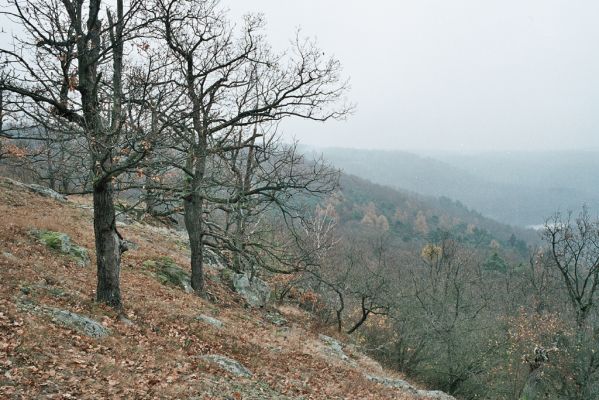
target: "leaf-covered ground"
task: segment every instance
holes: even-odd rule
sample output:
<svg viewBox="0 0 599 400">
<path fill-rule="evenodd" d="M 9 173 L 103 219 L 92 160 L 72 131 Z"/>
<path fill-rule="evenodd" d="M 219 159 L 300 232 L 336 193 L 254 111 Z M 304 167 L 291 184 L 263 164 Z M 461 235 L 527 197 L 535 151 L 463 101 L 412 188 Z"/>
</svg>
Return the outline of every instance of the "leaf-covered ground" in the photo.
<svg viewBox="0 0 599 400">
<path fill-rule="evenodd" d="M 168 256 L 184 267 L 188 261 L 181 237 L 172 231 L 135 223 L 120 228 L 121 233 L 140 247 L 125 253 L 122 265 L 122 290 L 124 297 L 126 319 L 120 318 L 112 310 L 94 303 L 95 267 L 80 267 L 74 260 L 42 245 L 30 232 L 35 229 L 65 232 L 76 243 L 89 249 L 93 261 L 93 231 L 88 198 L 72 198 L 66 204 L 39 196 L 0 177 L 0 398 L 15 399 L 49 398 L 62 399 L 135 398 L 141 399 L 412 399 L 410 395 L 364 379 L 364 373 L 392 375 L 366 357 L 349 352 L 352 362 L 343 361 L 326 351 L 326 345 L 319 340 L 316 326 L 310 315 L 292 306 L 279 307 L 277 311 L 288 320 L 287 326 L 276 326 L 265 318 L 266 310 L 247 310 L 239 299 L 216 279 L 216 271 L 209 271 L 208 289 L 214 296 L 215 302 L 206 301 L 173 286 L 164 285 L 152 277 L 142 265 L 145 260 Z M 30 312 L 19 305 L 25 303 L 69 310 L 99 321 L 113 332 L 107 338 L 93 339 L 52 321 L 50 317 Z M 201 355 L 220 354 L 236 360 L 253 372 L 252 378 L 239 378 L 202 359 Z M 196 319 L 199 314 L 215 317 L 225 324 L 222 329 Z"/>
</svg>

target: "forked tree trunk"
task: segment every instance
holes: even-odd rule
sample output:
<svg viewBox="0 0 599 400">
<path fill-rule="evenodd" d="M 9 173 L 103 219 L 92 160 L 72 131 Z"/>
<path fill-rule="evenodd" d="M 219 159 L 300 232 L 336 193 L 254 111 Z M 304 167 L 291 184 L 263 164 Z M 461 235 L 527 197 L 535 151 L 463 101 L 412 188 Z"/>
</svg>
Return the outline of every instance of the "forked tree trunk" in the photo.
<svg viewBox="0 0 599 400">
<path fill-rule="evenodd" d="M 112 184 L 108 181 L 102 180 L 94 186 L 93 194 L 94 216 L 94 225 L 97 269 L 97 291 L 96 296 L 98 302 L 105 303 L 116 309 L 122 309 L 122 301 L 120 291 L 120 279 L 121 243 L 116 227 L 115 212 L 113 200 L 113 191 Z"/>
</svg>

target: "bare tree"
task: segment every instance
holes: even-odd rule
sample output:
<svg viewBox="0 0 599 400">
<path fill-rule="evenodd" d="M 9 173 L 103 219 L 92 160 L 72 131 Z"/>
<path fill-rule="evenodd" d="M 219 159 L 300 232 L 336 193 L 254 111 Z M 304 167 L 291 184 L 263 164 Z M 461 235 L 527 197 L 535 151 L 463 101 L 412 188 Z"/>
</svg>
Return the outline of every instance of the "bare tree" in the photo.
<svg viewBox="0 0 599 400">
<path fill-rule="evenodd" d="M 584 206 L 578 217 L 573 217 L 571 212 L 564 216 L 558 213 L 546 222 L 543 237 L 548 246 L 551 259 L 549 266 L 557 271 L 573 313 L 571 321 L 576 328 L 575 337 L 565 340 L 566 354 L 571 353 L 567 366 L 560 375 L 561 379 L 554 383 L 567 398 L 579 400 L 596 397 L 599 387 L 596 383 L 599 372 L 599 348 L 597 340 L 599 336 L 599 320 L 596 304 L 599 281 L 599 221 L 593 220 Z M 562 312 L 563 321 L 568 321 L 567 312 Z"/>
<path fill-rule="evenodd" d="M 222 197 L 211 195 L 207 196 L 208 200 L 217 204 L 227 213 L 225 235 L 231 239 L 233 245 L 230 249 L 234 255 L 234 267 L 239 271 L 246 270 L 254 274 L 257 266 L 273 272 L 293 273 L 317 263 L 328 244 L 324 244 L 322 220 L 314 215 L 307 205 L 308 201 L 316 202 L 336 189 L 338 182 L 338 171 L 332 168 L 321 159 L 308 159 L 300 152 L 295 144 L 289 145 L 279 142 L 276 136 L 266 135 L 251 147 L 229 152 L 222 155 L 226 160 L 224 170 L 230 171 L 229 185 L 224 182 L 222 186 L 227 188 L 227 195 Z M 305 239 L 307 230 L 314 235 L 307 243 Z M 317 243 L 313 241 L 318 238 L 323 239 Z"/>
<path fill-rule="evenodd" d="M 450 393 L 456 393 L 466 384 L 474 380 L 484 372 L 484 363 L 495 346 L 490 346 L 483 332 L 491 329 L 494 316 L 490 313 L 492 297 L 486 289 L 485 280 L 476 252 L 461 245 L 448 234 L 444 234 L 438 241 L 429 243 L 422 248 L 421 255 L 423 267 L 411 269 L 411 286 L 409 302 L 413 301 L 412 308 L 404 303 L 402 313 L 414 313 L 415 319 L 412 323 L 427 332 L 428 339 L 423 350 L 430 363 L 429 369 L 435 381 Z"/>
<path fill-rule="evenodd" d="M 27 39 L 15 39 L 14 49 L 3 48 L 0 52 L 11 69 L 9 76 L 0 83 L 0 89 L 19 95 L 33 106 L 41 108 L 46 114 L 58 117 L 83 139 L 89 157 L 87 165 L 93 193 L 96 257 L 98 281 L 96 299 L 118 309 L 122 307 L 120 287 L 120 257 L 125 248 L 116 227 L 114 201 L 114 179 L 137 164 L 150 150 L 149 132 L 125 123 L 126 116 L 123 111 L 126 95 L 123 88 L 124 72 L 124 43 L 134 37 L 139 27 L 136 17 L 141 1 L 130 1 L 126 10 L 122 0 L 117 0 L 113 9 L 109 4 L 104 10 L 102 0 L 48 2 L 37 0 L 10 0 L 2 13 L 23 27 Z"/>
<path fill-rule="evenodd" d="M 185 175 L 185 192 L 183 196 L 184 219 L 191 247 L 192 286 L 199 295 L 204 293 L 203 250 L 208 229 L 203 217 L 208 206 L 207 189 L 211 187 L 208 166 L 215 155 L 243 148 L 253 148 L 261 130 L 243 129 L 291 117 L 307 118 L 321 121 L 344 117 L 351 109 L 338 103 L 348 85 L 339 78 L 340 66 L 338 60 L 325 58 L 320 50 L 311 42 L 297 39 L 289 55 L 276 55 L 270 50 L 261 33 L 263 22 L 260 16 L 247 16 L 238 35 L 229 24 L 217 1 L 183 2 L 172 0 L 156 0 L 148 11 L 159 22 L 154 26 L 155 39 L 165 44 L 165 49 L 173 75 L 174 90 L 186 94 L 177 111 L 173 113 L 177 147 L 183 156 L 177 166 Z"/>
<path fill-rule="evenodd" d="M 546 222 L 543 237 L 549 245 L 554 264 L 561 276 L 570 301 L 576 313 L 576 320 L 579 327 L 584 324 L 595 305 L 596 295 L 599 285 L 599 222 L 592 222 L 587 209 L 583 208 L 579 216 L 573 220 L 570 212 L 565 218 L 559 213 Z"/>
</svg>

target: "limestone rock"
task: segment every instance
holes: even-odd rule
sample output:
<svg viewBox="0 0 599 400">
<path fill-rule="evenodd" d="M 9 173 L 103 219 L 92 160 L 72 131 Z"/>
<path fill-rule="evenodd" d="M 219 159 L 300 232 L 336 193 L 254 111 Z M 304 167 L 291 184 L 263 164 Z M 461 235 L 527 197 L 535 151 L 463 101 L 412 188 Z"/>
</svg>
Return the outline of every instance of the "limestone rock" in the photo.
<svg viewBox="0 0 599 400">
<path fill-rule="evenodd" d="M 214 326 L 218 328 L 222 328 L 224 326 L 223 322 L 215 318 L 201 314 L 195 318 L 195 319 Z"/>
<path fill-rule="evenodd" d="M 411 385 L 407 382 L 403 380 L 399 379 L 394 379 L 373 375 L 366 375 L 367 379 L 383 385 L 387 387 L 396 388 L 409 392 L 416 395 L 418 391 Z"/>
<path fill-rule="evenodd" d="M 430 391 L 424 390 L 418 390 L 417 392 L 418 396 L 428 399 L 435 400 L 457 400 L 452 396 L 447 394 L 441 391 L 435 390 Z"/>
<path fill-rule="evenodd" d="M 211 249 L 205 249 L 203 256 L 203 261 L 206 268 L 211 268 L 220 271 L 226 268 L 226 264 L 220 255 L 219 255 Z"/>
<path fill-rule="evenodd" d="M 47 187 L 35 184 L 27 184 L 29 185 L 25 185 L 28 189 L 34 192 L 45 197 L 48 197 L 61 202 L 66 202 L 67 198 L 63 195 Z"/>
<path fill-rule="evenodd" d="M 66 310 L 40 305 L 28 300 L 20 300 L 17 304 L 18 308 L 24 311 L 31 312 L 32 314 L 48 316 L 55 323 L 77 331 L 90 337 L 98 339 L 110 335 L 111 331 L 99 322 L 95 320 L 85 316 Z"/>
<path fill-rule="evenodd" d="M 65 196 L 45 186 L 34 184 L 27 184 L 13 180 L 8 178 L 4 178 L 7 183 L 16 186 L 27 189 L 27 190 L 45 197 L 48 197 L 61 202 L 66 202 L 67 200 Z"/>
<path fill-rule="evenodd" d="M 9 261 L 14 262 L 12 263 L 16 263 L 20 260 L 18 258 L 11 253 L 9 252 L 2 252 L 2 256 L 5 258 Z"/>
<path fill-rule="evenodd" d="M 404 380 L 373 375 L 366 374 L 365 376 L 367 379 L 391 388 L 396 388 L 409 393 L 413 395 L 417 398 L 420 398 L 432 400 L 457 400 L 452 396 L 447 394 L 441 391 L 435 390 L 427 391 L 429 390 L 419 390 L 414 387 Z"/>
<path fill-rule="evenodd" d="M 57 323 L 81 332 L 92 338 L 101 338 L 109 335 L 110 331 L 99 322 L 76 313 L 65 310 L 50 308 L 48 310 L 50 315 Z"/>
<path fill-rule="evenodd" d="M 70 237 L 63 233 L 51 231 L 39 231 L 36 235 L 42 243 L 51 248 L 59 251 L 64 254 L 68 254 L 71 249 L 71 244 Z"/>
<path fill-rule="evenodd" d="M 31 234 L 37 238 L 40 242 L 62 254 L 70 256 L 78 265 L 84 267 L 90 265 L 90 260 L 88 252 L 86 248 L 77 245 L 72 242 L 70 237 L 67 234 L 59 232 L 42 230 L 32 230 Z"/>
<path fill-rule="evenodd" d="M 215 364 L 219 366 L 223 369 L 237 376 L 242 377 L 252 377 L 252 372 L 238 362 L 225 356 L 219 355 L 213 354 L 215 355 L 208 355 L 200 357 L 205 360 Z"/>
<path fill-rule="evenodd" d="M 264 315 L 264 319 L 269 322 L 276 326 L 280 326 L 278 327 L 284 326 L 288 324 L 288 322 L 282 315 L 277 312 L 268 312 Z"/>
<path fill-rule="evenodd" d="M 328 352 L 344 361 L 350 361 L 350 358 L 344 353 L 343 347 L 341 343 L 335 339 L 331 337 L 326 335 L 320 334 L 319 337 L 320 340 L 327 345 Z"/>
<path fill-rule="evenodd" d="M 259 278 L 255 277 L 250 281 L 248 274 L 233 274 L 232 279 L 232 285 L 234 289 L 246 302 L 250 307 L 263 307 L 267 305 L 270 299 L 271 290 L 267 283 Z"/>
<path fill-rule="evenodd" d="M 151 271 L 156 278 L 162 283 L 166 285 L 173 285 L 182 289 L 187 293 L 192 293 L 193 291 L 189 273 L 179 266 L 169 257 L 163 257 L 153 260 L 148 260 L 143 263 L 143 267 Z"/>
</svg>

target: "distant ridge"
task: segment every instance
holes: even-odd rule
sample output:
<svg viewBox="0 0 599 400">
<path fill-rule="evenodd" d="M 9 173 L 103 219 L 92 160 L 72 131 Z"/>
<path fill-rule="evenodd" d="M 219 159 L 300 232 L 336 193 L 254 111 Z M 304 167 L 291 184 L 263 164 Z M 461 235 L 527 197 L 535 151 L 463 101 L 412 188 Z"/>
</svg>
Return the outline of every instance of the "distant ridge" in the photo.
<svg viewBox="0 0 599 400">
<path fill-rule="evenodd" d="M 332 164 L 346 172 L 381 184 L 403 189 L 430 196 L 446 196 L 501 222 L 521 226 L 539 225 L 558 210 L 578 210 L 584 203 L 595 213 L 599 208 L 599 174 L 580 174 L 584 171 L 599 170 L 599 154 L 590 152 L 536 153 L 482 153 L 478 155 L 462 155 L 454 153 L 430 153 L 424 156 L 404 151 L 388 150 L 368 150 L 337 148 L 313 149 L 324 155 Z"/>
</svg>

